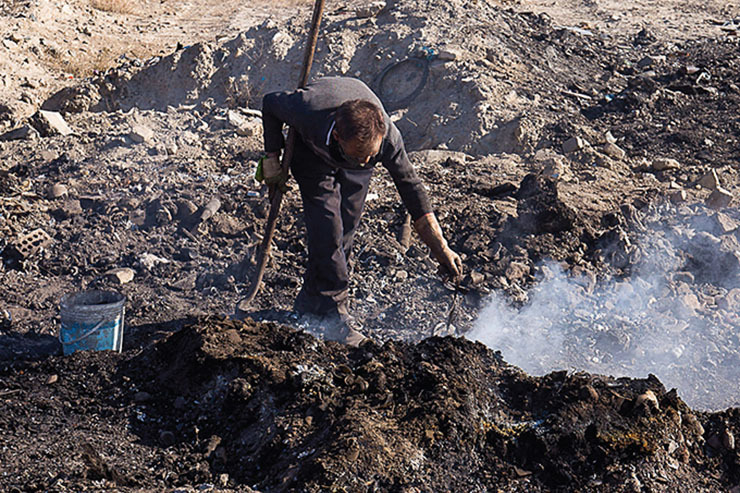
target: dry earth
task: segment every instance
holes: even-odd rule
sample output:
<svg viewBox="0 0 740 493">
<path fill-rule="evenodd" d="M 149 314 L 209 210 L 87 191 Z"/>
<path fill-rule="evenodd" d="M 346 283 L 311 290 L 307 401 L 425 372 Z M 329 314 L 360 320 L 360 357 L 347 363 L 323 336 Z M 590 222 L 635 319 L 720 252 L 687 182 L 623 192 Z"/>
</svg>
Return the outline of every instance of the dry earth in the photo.
<svg viewBox="0 0 740 493">
<path fill-rule="evenodd" d="M 740 423 L 735 407 L 740 401 L 740 214 L 736 207 L 740 88 L 739 7 L 718 2 L 394 2 L 369 16 L 357 15 L 364 3 L 327 4 L 313 75 L 353 74 L 380 90 L 390 107 L 418 77 L 428 77 L 420 91 L 393 112 L 448 235 L 467 265 L 461 294 L 440 282 L 422 244 L 403 239 L 404 212 L 383 169 L 376 174 L 354 254 L 353 308 L 376 342 L 358 351 L 313 339 L 290 311 L 306 257 L 299 199 L 288 193 L 264 290 L 246 323 L 225 320 L 246 289 L 266 213 L 265 190 L 251 179 L 261 146 L 259 103 L 264 92 L 294 86 L 312 5 L 306 3 L 37 1 L 9 1 L 0 6 L 0 401 L 0 484 L 5 491 L 152 490 L 379 491 L 725 491 L 740 488 L 736 437 Z M 128 296 L 124 352 L 60 354 L 58 304 L 63 293 L 90 287 L 117 289 Z M 66 136 L 36 113 L 40 109 L 59 111 L 73 132 Z M 387 67 L 421 52 L 423 57 L 381 77 Z M 22 247 L 18 240 L 34 231 L 41 248 Z"/>
</svg>

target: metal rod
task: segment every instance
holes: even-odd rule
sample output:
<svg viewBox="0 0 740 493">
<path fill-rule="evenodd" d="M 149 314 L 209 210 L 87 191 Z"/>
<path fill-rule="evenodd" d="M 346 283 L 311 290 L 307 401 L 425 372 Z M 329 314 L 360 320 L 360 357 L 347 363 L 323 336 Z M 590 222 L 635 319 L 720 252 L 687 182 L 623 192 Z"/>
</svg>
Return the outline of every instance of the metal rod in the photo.
<svg viewBox="0 0 740 493">
<path fill-rule="evenodd" d="M 257 269 L 251 281 L 247 296 L 237 304 L 237 309 L 246 312 L 259 291 L 269 257 L 272 242 L 281 205 L 283 194 L 276 186 L 272 192 L 272 198 L 264 235 L 258 254 Z M 308 42 L 304 55 L 303 65 L 298 88 L 304 88 L 308 81 L 318 38 L 318 33 L 325 0 L 316 0 L 314 8 Z M 285 149 L 281 163 L 282 171 L 286 174 L 292 160 L 296 137 L 295 130 L 291 127 L 289 131 Z"/>
</svg>

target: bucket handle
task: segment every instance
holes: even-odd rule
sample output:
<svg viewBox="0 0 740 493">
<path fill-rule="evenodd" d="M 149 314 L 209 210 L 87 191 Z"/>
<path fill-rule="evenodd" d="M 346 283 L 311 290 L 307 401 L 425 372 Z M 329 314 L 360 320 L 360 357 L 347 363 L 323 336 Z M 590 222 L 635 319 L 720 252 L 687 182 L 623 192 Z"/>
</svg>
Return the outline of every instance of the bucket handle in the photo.
<svg viewBox="0 0 740 493">
<path fill-rule="evenodd" d="M 62 345 L 68 345 L 76 343 L 86 338 L 91 335 L 97 331 L 105 324 L 107 320 L 102 320 L 88 331 L 82 335 L 72 340 L 68 341 L 63 341 L 62 334 L 61 329 L 59 335 L 59 340 Z"/>
</svg>

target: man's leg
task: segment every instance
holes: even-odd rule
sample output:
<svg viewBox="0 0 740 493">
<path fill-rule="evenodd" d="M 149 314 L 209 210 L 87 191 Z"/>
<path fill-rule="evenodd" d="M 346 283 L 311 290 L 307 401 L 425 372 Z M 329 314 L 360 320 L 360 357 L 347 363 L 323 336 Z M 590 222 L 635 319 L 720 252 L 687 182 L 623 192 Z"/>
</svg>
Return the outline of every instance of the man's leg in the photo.
<svg viewBox="0 0 740 493">
<path fill-rule="evenodd" d="M 307 231 L 308 263 L 303 286 L 296 302 L 296 310 L 322 315 L 336 310 L 337 305 L 347 303 L 349 276 L 343 246 L 343 230 L 341 212 L 341 197 L 335 169 L 325 164 L 298 139 L 296 145 L 295 156 L 291 164 L 292 173 L 298 183 L 303 203 L 305 223 Z"/>
</svg>

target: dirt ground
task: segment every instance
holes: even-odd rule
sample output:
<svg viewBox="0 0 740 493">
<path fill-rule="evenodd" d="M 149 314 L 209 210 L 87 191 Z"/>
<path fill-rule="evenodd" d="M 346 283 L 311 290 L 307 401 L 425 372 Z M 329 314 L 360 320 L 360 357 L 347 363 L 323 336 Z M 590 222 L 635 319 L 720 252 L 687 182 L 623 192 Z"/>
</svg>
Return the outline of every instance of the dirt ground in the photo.
<svg viewBox="0 0 740 493">
<path fill-rule="evenodd" d="M 263 290 L 245 321 L 233 320 L 234 306 L 245 294 L 267 213 L 266 190 L 252 179 L 261 150 L 260 97 L 267 91 L 294 87 L 312 7 L 311 2 L 159 2 L 27 0 L 0 5 L 0 434 L 0 484 L 4 491 L 735 491 L 740 488 L 737 447 L 740 397 L 740 213 L 737 209 L 740 82 L 739 7 L 723 2 L 529 2 L 397 1 L 364 15 L 365 2 L 327 3 L 312 76 L 347 74 L 362 79 L 382 94 L 406 142 L 452 247 L 463 256 L 466 276 L 457 289 L 442 282 L 419 239 L 404 237 L 405 212 L 384 169 L 375 174 L 353 254 L 352 309 L 374 342 L 357 350 L 322 341 L 290 311 L 307 260 L 300 201 L 295 191 L 287 193 Z M 61 354 L 59 302 L 63 294 L 89 288 L 117 290 L 127 296 L 123 351 Z M 46 120 L 40 109 L 61 114 L 72 133 Z M 415 63 L 385 71 L 410 56 Z"/>
</svg>

